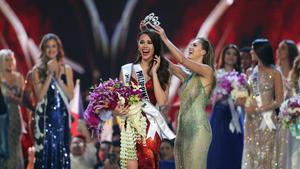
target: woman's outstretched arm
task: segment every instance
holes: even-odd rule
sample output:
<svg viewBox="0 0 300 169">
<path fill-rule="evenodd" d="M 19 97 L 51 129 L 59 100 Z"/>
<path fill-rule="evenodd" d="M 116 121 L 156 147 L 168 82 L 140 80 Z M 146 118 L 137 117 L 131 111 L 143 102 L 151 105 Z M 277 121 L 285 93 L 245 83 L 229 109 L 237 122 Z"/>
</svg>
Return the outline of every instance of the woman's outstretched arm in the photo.
<svg viewBox="0 0 300 169">
<path fill-rule="evenodd" d="M 167 47 L 170 51 L 172 56 L 181 64 L 187 68 L 191 71 L 200 75 L 206 78 L 213 80 L 213 70 L 209 65 L 198 63 L 189 59 L 185 57 L 182 51 L 181 51 L 169 40 L 164 31 L 160 26 L 155 26 L 153 27 L 155 31 L 155 32 L 159 34 L 162 40 Z"/>
</svg>

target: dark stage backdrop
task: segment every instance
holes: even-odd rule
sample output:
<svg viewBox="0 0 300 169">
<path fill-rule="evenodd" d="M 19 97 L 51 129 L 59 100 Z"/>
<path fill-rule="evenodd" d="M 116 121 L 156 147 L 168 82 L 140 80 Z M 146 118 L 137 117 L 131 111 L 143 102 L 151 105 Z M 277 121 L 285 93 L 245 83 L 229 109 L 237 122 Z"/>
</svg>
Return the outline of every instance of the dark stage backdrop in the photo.
<svg viewBox="0 0 300 169">
<path fill-rule="evenodd" d="M 168 35 L 178 46 L 185 47 L 188 43 L 197 33 L 201 25 L 218 2 L 218 0 L 142 0 L 138 1 L 134 9 L 127 29 L 129 34 L 125 38 L 123 46 L 116 51 L 115 59 L 112 59 L 111 53 L 106 54 L 99 46 L 95 45 L 92 30 L 91 21 L 86 7 L 83 0 L 6 0 L 23 24 L 28 35 L 38 44 L 44 34 L 50 32 L 55 33 L 61 37 L 67 57 L 83 66 L 86 71 L 84 74 L 75 73 L 75 77 L 81 79 L 82 88 L 86 89 L 98 80 L 97 72 L 104 79 L 111 77 L 117 77 L 119 73 L 121 65 L 134 60 L 137 48 L 136 41 L 136 37 L 140 20 L 151 12 L 155 12 L 159 17 L 161 23 Z M 258 37 L 262 37 L 270 39 L 275 50 L 280 41 L 286 38 L 291 39 L 298 43 L 300 40 L 300 24 L 299 20 L 300 12 L 300 0 L 237 0 L 233 5 L 229 7 L 225 13 L 212 29 L 208 37 L 216 47 L 217 53 L 225 45 L 229 43 L 234 43 L 241 47 L 247 45 L 251 45 L 251 41 Z M 98 13 L 106 31 L 110 41 L 126 4 L 127 0 L 94 0 Z M 25 75 L 28 70 L 25 61 L 24 56 L 14 30 L 4 15 L 0 12 L 0 38 L 1 36 L 0 48 L 8 47 L 15 51 L 20 71 Z"/>
</svg>

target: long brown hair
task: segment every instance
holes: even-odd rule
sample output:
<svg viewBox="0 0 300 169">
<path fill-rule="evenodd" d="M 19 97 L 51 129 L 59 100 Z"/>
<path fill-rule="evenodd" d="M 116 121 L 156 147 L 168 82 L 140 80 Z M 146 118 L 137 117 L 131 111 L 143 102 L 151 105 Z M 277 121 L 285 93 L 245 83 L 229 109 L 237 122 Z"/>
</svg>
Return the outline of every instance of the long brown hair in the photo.
<svg viewBox="0 0 300 169">
<path fill-rule="evenodd" d="M 159 35 L 152 30 L 151 29 L 147 29 L 142 31 L 138 34 L 137 39 L 142 35 L 144 34 L 148 35 L 152 42 L 154 47 L 154 55 L 160 56 L 160 61 L 161 59 L 160 65 L 157 71 L 159 82 L 163 89 L 167 89 L 166 88 L 169 82 L 170 76 L 169 68 L 169 64 L 166 60 L 162 55 L 162 41 Z M 136 64 L 141 62 L 142 58 L 140 53 L 138 51 L 137 56 L 137 58 L 134 63 Z M 151 76 L 150 72 L 153 64 L 153 61 L 151 61 L 149 66 L 150 68 L 147 73 L 150 77 L 152 77 Z"/>
<path fill-rule="evenodd" d="M 214 72 L 215 72 L 215 54 L 213 45 L 212 45 L 208 39 L 201 37 L 197 37 L 196 40 L 198 40 L 201 45 L 202 45 L 202 48 L 206 51 L 206 55 L 205 53 L 203 60 L 203 64 L 205 64 L 211 67 Z M 214 74 L 212 88 L 211 90 L 212 92 L 216 84 L 216 78 Z"/>
<path fill-rule="evenodd" d="M 300 89 L 299 88 L 299 83 L 298 85 L 299 81 L 300 73 L 300 68 L 298 68 L 300 63 L 300 56 L 298 56 L 294 61 L 293 67 L 292 67 L 290 79 L 291 81 L 292 88 L 296 89 L 296 90 L 298 93 Z"/>
<path fill-rule="evenodd" d="M 240 54 L 239 48 L 235 45 L 234 44 L 230 44 L 228 45 L 222 50 L 221 57 L 221 61 L 220 68 L 224 68 L 225 64 L 225 55 L 227 51 L 227 50 L 231 49 L 235 50 L 235 51 L 237 55 L 237 62 L 235 64 L 234 68 L 237 72 L 241 72 L 241 66 L 240 68 L 241 63 Z"/>
<path fill-rule="evenodd" d="M 40 59 L 40 64 L 39 62 L 38 67 L 42 74 L 43 76 L 46 73 L 47 69 L 47 63 L 49 60 L 47 56 L 46 55 L 46 45 L 49 40 L 55 40 L 55 41 L 57 45 L 58 52 L 56 58 L 59 63 L 61 63 L 63 60 L 65 55 L 64 52 L 63 46 L 61 41 L 59 37 L 56 35 L 52 33 L 47 33 L 49 34 L 44 35 L 41 41 L 39 46 L 41 50 Z"/>
<path fill-rule="evenodd" d="M 214 71 L 215 69 L 215 54 L 213 45 L 210 43 L 208 39 L 202 37 L 198 37 L 194 40 L 198 40 L 201 43 L 202 47 L 206 52 L 206 54 L 204 56 L 203 60 L 203 64 L 209 65 Z"/>
<path fill-rule="evenodd" d="M 288 49 L 288 54 L 289 66 L 292 67 L 293 67 L 294 60 L 295 60 L 299 53 L 297 46 L 293 40 L 285 39 L 286 40 L 282 40 L 281 42 L 287 45 Z M 278 62 L 278 65 L 280 65 L 280 59 Z"/>
</svg>

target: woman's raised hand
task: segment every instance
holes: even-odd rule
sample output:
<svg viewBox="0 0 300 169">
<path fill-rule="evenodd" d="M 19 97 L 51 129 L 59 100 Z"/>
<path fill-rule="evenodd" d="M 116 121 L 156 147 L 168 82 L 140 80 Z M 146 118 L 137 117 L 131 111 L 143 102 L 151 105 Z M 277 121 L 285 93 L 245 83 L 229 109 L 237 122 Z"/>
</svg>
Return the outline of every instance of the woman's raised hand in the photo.
<svg viewBox="0 0 300 169">
<path fill-rule="evenodd" d="M 58 63 L 56 59 L 53 59 L 47 62 L 48 71 L 51 73 L 55 73 L 56 74 L 58 70 Z"/>
<path fill-rule="evenodd" d="M 166 40 L 167 38 L 166 34 L 164 30 L 161 26 L 157 25 L 153 25 L 152 27 L 156 33 L 160 36 L 162 40 Z"/>
<path fill-rule="evenodd" d="M 153 59 L 153 64 L 151 69 L 152 75 L 157 73 L 158 68 L 159 70 L 161 60 L 160 56 L 155 55 Z"/>
<path fill-rule="evenodd" d="M 143 30 L 147 29 L 147 27 L 145 23 L 144 24 L 144 20 L 143 19 L 140 23 L 139 27 L 140 31 L 145 31 Z"/>
</svg>

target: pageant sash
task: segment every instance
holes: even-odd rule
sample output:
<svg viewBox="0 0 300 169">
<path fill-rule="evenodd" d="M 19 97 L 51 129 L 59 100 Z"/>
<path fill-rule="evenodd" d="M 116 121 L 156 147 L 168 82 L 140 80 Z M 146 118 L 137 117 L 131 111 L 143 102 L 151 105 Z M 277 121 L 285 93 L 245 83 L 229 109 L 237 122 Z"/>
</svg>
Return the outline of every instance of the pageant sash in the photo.
<svg viewBox="0 0 300 169">
<path fill-rule="evenodd" d="M 142 92 L 142 95 L 145 100 L 150 101 L 146 88 L 145 83 L 146 83 L 145 80 L 142 69 L 140 65 L 141 64 L 135 64 L 134 67 L 133 67 L 137 78 L 138 84 L 139 87 Z"/>
<path fill-rule="evenodd" d="M 231 97 L 228 97 L 227 101 L 228 101 L 229 106 L 231 114 L 232 117 L 230 122 L 229 124 L 229 128 L 232 133 L 234 133 L 236 131 L 237 133 L 241 133 L 241 129 L 239 121 L 239 113 L 236 109 L 234 105 L 233 101 Z"/>
<path fill-rule="evenodd" d="M 258 107 L 261 107 L 262 105 L 262 100 L 261 95 L 259 90 L 258 77 L 258 66 L 256 66 L 253 71 L 253 91 Z M 272 118 L 273 111 L 271 110 L 267 111 L 262 113 L 263 118 L 261 123 L 259 129 L 264 130 L 267 126 L 270 130 L 275 129 L 276 129 L 275 124 L 273 122 L 271 116 Z"/>
<path fill-rule="evenodd" d="M 146 114 L 148 120 L 149 120 L 150 124 L 147 135 L 147 138 L 154 138 L 156 133 L 157 132 L 161 138 L 166 138 L 171 139 L 175 138 L 175 137 L 174 133 L 170 130 L 168 126 L 160 112 L 156 109 L 156 107 L 151 104 L 150 101 L 146 88 L 145 84 L 145 80 L 141 66 L 138 64 L 132 65 L 134 64 L 128 64 L 123 66 L 122 67 L 122 71 L 124 82 L 125 85 L 129 85 L 130 81 L 131 74 L 133 69 L 136 74 L 137 79 L 139 88 L 142 92 L 143 100 L 143 104 L 142 109 Z"/>
<path fill-rule="evenodd" d="M 145 100 L 149 102 L 150 102 L 150 99 L 149 99 L 145 84 L 145 80 L 142 69 L 140 65 L 141 64 L 135 64 L 133 67 L 134 70 L 137 78 L 138 84 L 139 87 L 142 92 L 142 95 L 144 99 Z M 157 116 L 152 116 L 146 111 L 151 111 L 151 110 L 156 113 L 158 113 L 153 110 L 147 109 L 144 111 L 146 114 L 148 121 L 149 119 L 150 125 L 147 134 L 147 138 L 148 138 L 152 137 L 150 138 L 154 139 L 156 132 L 158 133 L 160 137 L 161 137 L 158 126 L 159 125 L 155 122 L 155 118 L 153 117 L 159 117 Z M 161 113 L 159 112 L 158 112 L 159 114 Z M 153 107 L 155 108 L 154 105 Z"/>
<path fill-rule="evenodd" d="M 131 76 L 132 70 L 133 63 L 132 65 L 132 63 L 128 63 L 130 64 L 123 65 L 121 69 L 122 69 L 123 83 L 127 86 L 129 86 Z"/>
<path fill-rule="evenodd" d="M 154 138 L 156 131 L 160 137 L 160 138 L 167 139 L 171 140 L 175 138 L 175 134 L 171 131 L 166 122 L 161 114 L 149 101 L 145 100 L 143 100 L 142 110 L 145 112 L 147 117 L 151 124 L 149 130 L 147 134 L 147 138 Z M 154 126 L 151 131 L 150 129 L 152 124 L 152 126 Z M 159 129 L 160 130 L 155 130 L 155 129 Z"/>
<path fill-rule="evenodd" d="M 36 109 L 34 115 L 35 113 L 35 128 L 34 137 L 37 139 L 43 138 L 44 136 L 44 131 L 41 131 L 38 125 L 41 117 L 40 115 L 43 114 L 43 121 L 46 122 L 46 110 L 48 102 L 47 97 L 47 95 L 45 95 L 45 96 L 42 100 L 37 103 Z M 71 127 L 71 119 L 70 110 L 67 97 L 66 96 L 61 88 L 58 84 L 56 80 L 52 79 L 54 82 L 54 84 L 64 103 L 67 109 L 68 116 L 69 128 Z M 37 144 L 36 142 L 35 147 L 36 152 L 38 152 L 42 150 L 44 148 L 42 144 Z M 51 87 L 50 85 L 49 87 Z"/>
<path fill-rule="evenodd" d="M 68 113 L 70 113 L 70 109 L 69 104 L 67 97 L 64 93 L 60 86 L 58 84 L 56 80 L 55 79 L 51 79 L 54 81 L 54 84 L 63 101 L 67 109 Z M 43 103 L 44 104 L 46 103 L 47 105 L 46 97 L 47 99 L 47 95 L 45 95 L 45 96 L 42 100 L 38 102 L 37 106 L 36 111 L 39 110 L 44 111 L 40 109 Z M 51 87 L 50 85 L 49 87 Z"/>
<path fill-rule="evenodd" d="M 229 129 L 233 134 L 236 130 L 237 133 L 241 133 L 241 127 L 239 121 L 239 113 L 236 108 L 233 102 L 232 96 L 231 98 L 229 94 L 229 98 L 228 96 L 227 101 L 230 110 L 231 116 L 231 120 L 229 124 Z M 223 69 L 219 69 L 216 74 L 217 78 L 217 79 L 221 79 L 226 73 L 225 69 L 221 68 Z"/>
</svg>

